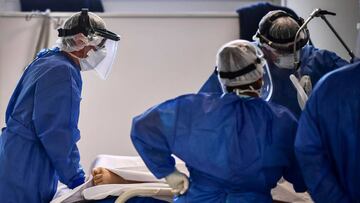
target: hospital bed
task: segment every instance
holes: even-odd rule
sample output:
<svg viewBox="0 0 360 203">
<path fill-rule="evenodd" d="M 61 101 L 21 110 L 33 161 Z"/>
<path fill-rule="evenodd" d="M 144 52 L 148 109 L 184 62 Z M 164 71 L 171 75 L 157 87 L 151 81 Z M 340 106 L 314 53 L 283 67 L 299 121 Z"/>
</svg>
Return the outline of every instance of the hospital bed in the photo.
<svg viewBox="0 0 360 203">
<path fill-rule="evenodd" d="M 131 184 L 130 189 L 129 187 L 124 190 L 119 190 L 120 187 L 123 187 L 123 185 L 102 185 L 86 189 L 83 193 L 84 198 L 88 200 L 100 200 L 104 199 L 109 196 L 117 196 L 116 203 L 125 202 L 130 199 L 134 197 L 150 197 L 168 202 L 172 202 L 173 193 L 172 193 L 170 188 L 165 184 L 158 184 Z"/>
<path fill-rule="evenodd" d="M 163 179 L 159 180 L 154 177 L 146 167 L 140 157 L 121 156 L 103 155 L 98 155 L 91 165 L 88 174 L 91 174 L 91 169 L 98 167 L 103 167 L 120 176 L 127 180 L 139 181 L 145 183 L 123 184 L 111 184 L 94 186 L 92 183 L 92 177 L 90 176 L 84 184 L 72 190 L 68 189 L 65 185 L 61 184 L 59 187 L 54 199 L 51 203 L 71 203 L 86 200 L 99 200 L 107 198 L 109 196 L 117 196 L 116 203 L 126 202 L 128 200 L 134 197 L 151 197 L 157 199 L 163 200 L 168 202 L 172 202 L 173 193 Z M 304 193 L 299 194 L 293 192 L 291 184 L 285 181 L 280 181 L 275 189 L 272 190 L 273 199 L 282 202 L 310 203 L 312 202 L 308 194 Z M 178 159 L 176 159 L 176 167 L 182 172 L 188 175 L 185 163 Z"/>
<path fill-rule="evenodd" d="M 121 156 L 103 155 L 98 155 L 89 168 L 88 174 L 91 174 L 92 169 L 98 167 L 103 167 L 120 176 L 127 180 L 138 181 L 144 183 L 128 184 L 111 184 L 94 186 L 92 183 L 92 176 L 90 176 L 84 184 L 72 190 L 68 189 L 64 184 L 59 183 L 58 191 L 51 203 L 69 203 L 87 200 L 99 200 L 104 199 L 109 196 L 118 196 L 116 202 L 124 202 L 133 197 L 150 197 L 166 201 L 171 202 L 173 195 L 170 187 L 166 184 L 164 179 L 156 179 L 146 167 L 140 157 Z M 185 164 L 176 158 L 176 167 L 181 171 L 188 174 Z"/>
</svg>

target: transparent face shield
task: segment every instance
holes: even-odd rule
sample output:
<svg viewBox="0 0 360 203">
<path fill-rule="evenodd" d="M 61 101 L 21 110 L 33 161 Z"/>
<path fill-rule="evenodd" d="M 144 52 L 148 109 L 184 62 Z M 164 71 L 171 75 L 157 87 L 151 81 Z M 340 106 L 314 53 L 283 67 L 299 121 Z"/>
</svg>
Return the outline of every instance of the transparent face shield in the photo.
<svg viewBox="0 0 360 203">
<path fill-rule="evenodd" d="M 232 91 L 231 87 L 246 85 L 253 83 L 255 83 L 260 79 L 262 79 L 262 86 L 256 85 L 248 85 L 249 89 L 244 89 L 240 90 L 245 93 L 247 92 L 251 92 L 257 95 L 265 101 L 269 101 L 272 95 L 273 89 L 273 85 L 271 75 L 266 61 L 263 53 L 261 49 L 253 43 L 244 40 L 238 43 L 246 44 L 255 49 L 248 49 L 253 51 L 251 55 L 256 54 L 256 60 L 252 63 L 247 66 L 242 68 L 241 70 L 233 71 L 221 72 L 217 67 L 216 72 L 218 75 L 219 80 L 222 86 L 223 92 Z M 237 90 L 236 88 L 233 90 Z"/>
<path fill-rule="evenodd" d="M 265 59 L 263 51 L 258 47 L 256 43 L 254 45 L 256 52 L 257 57 L 261 59 L 261 63 L 263 66 L 263 84 L 261 89 L 260 90 L 260 98 L 261 98 L 266 101 L 269 101 L 272 95 L 273 89 L 273 85 L 270 71 L 266 60 Z"/>
<path fill-rule="evenodd" d="M 117 51 L 118 43 L 120 39 L 119 35 L 104 28 L 96 27 L 92 26 L 90 22 L 90 18 L 87 9 L 82 9 L 81 13 L 78 18 L 78 22 L 77 25 L 69 29 L 62 28 L 58 29 L 58 37 L 61 37 L 60 49 L 69 52 L 78 51 L 89 46 L 92 48 L 87 52 L 87 57 L 83 58 L 75 57 L 79 59 L 81 70 L 93 70 L 93 69 L 97 72 L 101 79 L 106 79 L 108 76 L 112 67 Z M 95 14 L 92 14 L 92 19 L 96 19 Z"/>
<path fill-rule="evenodd" d="M 273 91 L 273 85 L 270 71 L 267 62 L 264 58 L 264 55 L 260 48 L 256 46 L 256 49 L 258 57 L 261 58 L 263 66 L 264 73 L 263 76 L 263 85 L 260 91 L 260 96 L 263 100 L 268 101 L 269 101 L 272 95 Z"/>
<path fill-rule="evenodd" d="M 243 92 L 252 92 L 257 94 L 261 98 L 266 101 L 269 101 L 272 95 L 273 89 L 272 80 L 270 72 L 267 64 L 265 60 L 262 60 L 262 63 L 257 65 L 261 65 L 263 69 L 262 85 L 260 89 L 255 89 L 250 86 L 249 85 L 250 89 L 243 90 Z M 218 75 L 218 76 L 222 82 L 221 81 L 221 86 L 223 90 L 223 92 L 228 92 L 228 87 L 232 87 L 224 85 L 227 83 L 225 81 L 229 79 L 225 79 Z"/>
<path fill-rule="evenodd" d="M 103 60 L 94 68 L 100 77 L 100 78 L 104 80 L 107 79 L 112 68 L 116 55 L 119 42 L 120 41 L 116 41 L 108 39 L 104 39 L 104 40 L 103 44 L 100 44 L 100 47 L 95 51 L 105 52 L 106 54 Z"/>
<path fill-rule="evenodd" d="M 272 95 L 273 91 L 273 85 L 271 75 L 269 69 L 269 67 L 266 61 L 263 67 L 264 69 L 263 81 L 263 85 L 260 91 L 260 97 L 266 101 L 269 101 Z"/>
</svg>

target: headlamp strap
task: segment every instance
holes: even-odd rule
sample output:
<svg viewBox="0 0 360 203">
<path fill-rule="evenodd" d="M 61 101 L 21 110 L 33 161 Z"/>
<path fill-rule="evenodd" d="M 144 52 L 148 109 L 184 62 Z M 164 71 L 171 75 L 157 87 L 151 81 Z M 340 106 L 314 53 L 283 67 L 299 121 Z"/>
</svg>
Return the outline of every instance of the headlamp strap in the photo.
<svg viewBox="0 0 360 203">
<path fill-rule="evenodd" d="M 78 21 L 78 25 L 74 27 L 71 29 L 64 29 L 62 28 L 58 29 L 58 37 L 63 37 L 72 36 L 81 33 L 85 35 L 85 36 L 89 36 L 89 35 L 94 33 L 94 29 L 91 26 L 87 8 L 83 8 L 79 17 Z"/>
</svg>

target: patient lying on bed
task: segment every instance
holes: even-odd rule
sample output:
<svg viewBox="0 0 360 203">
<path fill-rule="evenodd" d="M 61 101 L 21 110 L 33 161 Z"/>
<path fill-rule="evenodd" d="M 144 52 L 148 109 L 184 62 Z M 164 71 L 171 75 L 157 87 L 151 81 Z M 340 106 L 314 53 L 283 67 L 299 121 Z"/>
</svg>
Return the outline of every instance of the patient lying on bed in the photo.
<svg viewBox="0 0 360 203">
<path fill-rule="evenodd" d="M 105 168 L 101 167 L 98 167 L 94 169 L 92 173 L 93 179 L 93 183 L 94 185 L 113 184 L 126 184 L 139 183 L 143 183 L 143 181 L 139 181 L 127 180 L 116 174 Z"/>
<path fill-rule="evenodd" d="M 98 155 L 90 167 L 89 174 L 92 175 L 86 184 L 72 191 L 68 191 L 60 186 L 52 203 L 69 203 L 76 202 L 80 200 L 99 200 L 104 199 L 110 196 L 119 196 L 124 195 L 129 192 L 133 194 L 134 190 L 139 188 L 146 189 L 158 189 L 159 191 L 156 196 L 146 195 L 156 198 L 160 203 L 162 199 L 169 202 L 172 200 L 172 195 L 171 190 L 164 180 L 159 180 L 154 177 L 146 167 L 140 157 L 119 156 L 105 155 Z M 285 202 L 295 202 L 299 203 L 312 202 L 308 196 L 309 195 L 296 194 L 293 192 L 289 183 L 285 182 L 279 184 L 272 192 L 273 199 Z M 177 159 L 176 162 L 178 169 L 187 174 L 188 174 L 185 164 L 181 160 Z M 155 201 L 144 201 L 147 202 L 157 202 Z"/>
<path fill-rule="evenodd" d="M 136 198 L 142 201 L 129 201 L 132 202 L 167 202 L 171 202 L 173 194 L 171 193 L 171 189 L 163 180 L 156 179 L 146 167 L 144 163 L 140 157 L 121 156 L 103 155 L 98 155 L 91 165 L 88 173 L 90 176 L 84 184 L 72 190 L 68 189 L 65 185 L 59 184 L 58 189 L 51 203 L 71 203 L 86 200 L 101 200 L 111 196 L 126 200 L 132 197 L 140 196 L 143 197 L 153 197 L 151 198 Z M 177 159 L 177 167 L 185 173 L 188 173 L 184 163 Z"/>
<path fill-rule="evenodd" d="M 120 156 L 101 155 L 97 157 L 97 165 L 101 167 L 95 167 L 92 172 L 93 178 L 94 176 L 93 183 L 94 185 L 115 184 L 123 184 L 142 183 L 146 182 L 145 179 L 141 181 L 128 180 L 119 175 L 115 170 L 116 173 L 112 172 L 115 168 L 103 167 L 100 166 L 110 166 L 107 162 L 111 160 L 119 163 L 124 161 L 122 157 Z M 308 194 L 304 193 L 305 194 L 295 193 L 293 190 L 291 184 L 285 181 L 283 181 L 278 183 L 278 186 L 271 191 L 275 203 L 276 202 L 285 202 L 310 203 L 312 202 Z M 151 177 L 153 177 L 152 175 L 145 166 L 145 165 L 139 157 L 137 157 L 139 162 L 137 163 L 132 163 L 133 166 L 138 166 L 137 171 L 142 171 Z M 176 158 L 177 167 L 182 171 L 188 175 L 188 172 L 184 163 L 180 160 Z M 151 182 L 156 180 L 151 178 L 147 181 Z M 158 182 L 163 180 L 157 180 Z"/>
</svg>

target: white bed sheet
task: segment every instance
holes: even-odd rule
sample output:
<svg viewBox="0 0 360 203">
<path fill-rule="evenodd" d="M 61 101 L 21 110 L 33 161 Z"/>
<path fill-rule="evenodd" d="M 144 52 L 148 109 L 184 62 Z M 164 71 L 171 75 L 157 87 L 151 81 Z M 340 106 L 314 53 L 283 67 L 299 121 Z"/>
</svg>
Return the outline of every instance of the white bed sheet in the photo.
<svg viewBox="0 0 360 203">
<path fill-rule="evenodd" d="M 140 181 L 146 182 L 147 183 L 131 184 L 117 184 L 93 186 L 92 181 L 92 176 L 90 175 L 87 181 L 83 184 L 72 190 L 68 189 L 65 185 L 59 184 L 58 190 L 51 203 L 71 203 L 82 200 L 97 200 L 102 199 L 110 195 L 113 196 L 118 196 L 132 189 L 137 188 L 170 189 L 163 179 L 156 179 L 146 167 L 140 157 L 128 156 L 99 155 L 94 161 L 87 174 L 91 174 L 92 169 L 96 167 L 103 167 L 108 169 L 127 180 Z M 278 183 L 278 185 L 271 192 L 273 199 L 286 202 L 303 203 L 312 203 L 310 196 L 306 193 L 295 193 L 291 184 L 283 180 Z M 181 171 L 188 175 L 188 172 L 186 168 L 185 163 L 178 159 L 176 159 L 176 167 Z M 167 197 L 161 196 L 161 191 L 159 195 L 153 197 L 164 200 L 170 199 Z"/>
<path fill-rule="evenodd" d="M 99 155 L 93 162 L 88 172 L 89 176 L 85 183 L 72 190 L 66 187 L 66 185 L 59 183 L 57 191 L 51 203 L 71 203 L 83 200 L 97 200 L 106 198 L 108 196 L 118 196 L 135 188 L 170 189 L 163 179 L 158 179 L 154 177 L 144 164 L 140 157 L 130 156 Z M 98 167 L 104 167 L 127 180 L 140 181 L 147 183 L 129 184 L 115 184 L 94 186 L 92 183 L 92 178 L 91 173 L 92 169 Z M 181 171 L 188 174 L 185 164 L 180 160 L 176 158 L 176 167 Z M 159 199 L 166 200 L 170 198 L 163 197 L 161 190 L 159 195 L 153 197 Z"/>
</svg>

